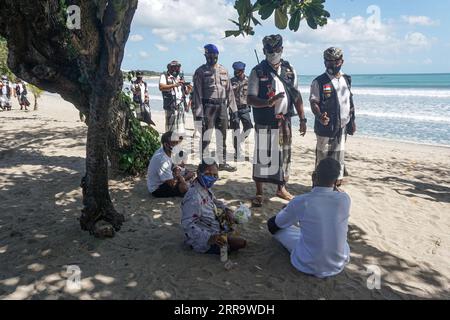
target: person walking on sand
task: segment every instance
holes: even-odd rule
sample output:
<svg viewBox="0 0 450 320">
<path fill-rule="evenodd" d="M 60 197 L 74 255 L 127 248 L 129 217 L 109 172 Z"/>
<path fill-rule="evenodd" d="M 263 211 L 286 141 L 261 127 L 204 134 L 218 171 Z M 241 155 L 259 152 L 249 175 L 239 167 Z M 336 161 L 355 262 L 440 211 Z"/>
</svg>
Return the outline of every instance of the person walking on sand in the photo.
<svg viewBox="0 0 450 320">
<path fill-rule="evenodd" d="M 314 130 L 317 138 L 316 149 L 316 167 L 324 158 L 331 157 L 341 163 L 341 170 L 338 179 L 337 186 L 341 185 L 344 177 L 345 161 L 346 134 L 352 135 L 356 132 L 355 115 L 355 109 L 351 87 L 351 77 L 340 71 L 344 63 L 343 56 L 343 52 L 340 48 L 331 47 L 324 51 L 324 63 L 327 71 L 312 82 L 310 99 L 311 109 L 315 117 L 315 123 Z"/>
<path fill-rule="evenodd" d="M 18 99 L 19 104 L 21 108 L 20 110 L 23 110 L 24 107 L 27 112 L 28 110 L 28 106 L 30 106 L 30 103 L 27 98 L 28 91 L 27 88 L 26 83 L 21 80 L 22 79 L 17 79 L 17 82 L 15 92 Z"/>
<path fill-rule="evenodd" d="M 306 133 L 306 120 L 304 112 L 303 101 L 298 89 L 297 73 L 290 63 L 282 59 L 283 49 L 283 40 L 281 35 L 270 35 L 263 38 L 263 48 L 266 59 L 251 70 L 248 87 L 248 104 L 252 106 L 255 125 L 255 150 L 253 170 L 253 179 L 256 185 L 256 197 L 252 200 L 253 207 L 261 207 L 263 203 L 263 183 L 277 184 L 278 188 L 276 195 L 281 198 L 290 201 L 294 197 L 286 190 L 286 185 L 289 179 L 291 158 L 292 134 L 291 118 L 295 115 L 295 108 L 300 118 L 300 133 L 303 137 Z"/>
<path fill-rule="evenodd" d="M 12 103 L 11 102 L 11 96 L 13 92 L 13 90 L 8 80 L 8 76 L 2 76 L 0 84 L 0 108 L 7 111 L 10 111 Z"/>
<path fill-rule="evenodd" d="M 348 225 L 351 204 L 351 200 L 348 194 L 339 191 L 336 186 L 341 170 L 340 163 L 332 158 L 327 158 L 318 163 L 315 186 L 311 192 L 294 198 L 290 203 L 275 216 L 269 219 L 267 223 L 268 228 L 273 237 L 285 247 L 290 253 L 290 260 L 292 265 L 301 272 L 323 278 L 336 275 L 342 271 L 350 259 L 350 250 L 347 239 Z M 299 223 L 300 227 L 295 224 Z"/>
</svg>

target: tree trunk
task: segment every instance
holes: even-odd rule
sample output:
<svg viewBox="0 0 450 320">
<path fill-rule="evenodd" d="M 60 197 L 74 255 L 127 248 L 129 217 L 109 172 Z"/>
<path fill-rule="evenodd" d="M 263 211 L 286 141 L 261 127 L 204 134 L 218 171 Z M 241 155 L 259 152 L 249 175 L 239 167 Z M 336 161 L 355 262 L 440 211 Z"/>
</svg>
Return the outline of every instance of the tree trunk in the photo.
<svg viewBox="0 0 450 320">
<path fill-rule="evenodd" d="M 49 92 L 57 92 L 65 99 L 73 103 L 81 113 L 87 116 L 88 131 L 86 159 L 86 173 L 82 180 L 83 198 L 83 208 L 80 222 L 82 229 L 98 236 L 111 236 L 120 229 L 125 218 L 113 208 L 108 188 L 108 152 L 114 164 L 118 163 L 117 149 L 127 142 L 127 110 L 113 114 L 120 109 L 120 92 L 122 88 L 122 74 L 120 68 L 123 58 L 125 44 L 129 35 L 131 22 L 137 7 L 137 0 L 98 0 L 94 1 L 58 0 L 31 1 L 27 0 L 2 0 L 0 14 L 0 34 L 7 39 L 9 52 L 8 65 L 17 76 Z M 70 5 L 80 5 L 82 29 L 69 30 L 66 25 L 67 17 L 66 8 Z M 100 225 L 101 220 L 107 221 L 108 225 Z M 112 145 L 114 151 L 108 151 Z"/>
<path fill-rule="evenodd" d="M 34 111 L 37 111 L 38 109 L 38 105 L 37 100 L 38 100 L 35 94 L 34 97 Z"/>
<path fill-rule="evenodd" d="M 118 103 L 115 96 L 104 92 L 93 95 L 90 106 L 91 111 L 89 117 L 87 140 L 86 165 L 86 174 L 82 180 L 81 186 L 83 190 L 83 206 L 82 215 L 80 219 L 81 228 L 99 237 L 106 237 L 114 235 L 114 231 L 119 231 L 125 218 L 115 210 L 110 197 L 108 186 L 108 161 L 107 159 L 109 122 L 108 109 L 106 106 Z M 108 222 L 113 227 L 97 224 L 101 220 Z"/>
</svg>

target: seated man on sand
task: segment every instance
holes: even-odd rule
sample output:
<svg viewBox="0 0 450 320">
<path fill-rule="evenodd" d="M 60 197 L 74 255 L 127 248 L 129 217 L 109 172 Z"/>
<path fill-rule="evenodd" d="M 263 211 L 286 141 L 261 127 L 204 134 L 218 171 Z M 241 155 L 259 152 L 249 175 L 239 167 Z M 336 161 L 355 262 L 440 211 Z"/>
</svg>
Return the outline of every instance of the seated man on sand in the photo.
<svg viewBox="0 0 450 320">
<path fill-rule="evenodd" d="M 349 195 L 343 192 L 337 191 L 336 185 L 341 170 L 339 162 L 331 158 L 326 158 L 320 162 L 317 168 L 315 186 L 311 192 L 294 198 L 286 207 L 274 217 L 268 220 L 268 229 L 274 236 L 291 254 L 291 264 L 301 272 L 323 278 L 336 275 L 342 271 L 350 258 L 350 251 L 347 239 L 348 224 L 351 202 Z M 296 226 L 299 221 L 300 227 Z"/>
<path fill-rule="evenodd" d="M 198 168 L 197 177 L 184 198 L 181 205 L 182 215 L 181 222 L 186 238 L 185 243 L 190 246 L 193 250 L 200 253 L 219 254 L 222 246 L 227 245 L 229 251 L 236 251 L 246 247 L 246 240 L 242 238 L 226 235 L 230 231 L 228 226 L 234 224 L 234 217 L 232 211 L 223 203 L 215 198 L 211 190 L 214 184 L 218 179 L 218 165 L 213 159 L 204 159 Z"/>
<path fill-rule="evenodd" d="M 188 190 L 190 181 L 194 178 L 194 173 L 186 171 L 181 163 L 181 166 L 173 164 L 172 155 L 172 149 L 180 143 L 181 138 L 171 132 L 167 132 L 162 135 L 161 141 L 162 147 L 156 151 L 149 163 L 147 177 L 147 186 L 149 191 L 153 196 L 158 198 L 177 197 L 183 197 Z"/>
</svg>

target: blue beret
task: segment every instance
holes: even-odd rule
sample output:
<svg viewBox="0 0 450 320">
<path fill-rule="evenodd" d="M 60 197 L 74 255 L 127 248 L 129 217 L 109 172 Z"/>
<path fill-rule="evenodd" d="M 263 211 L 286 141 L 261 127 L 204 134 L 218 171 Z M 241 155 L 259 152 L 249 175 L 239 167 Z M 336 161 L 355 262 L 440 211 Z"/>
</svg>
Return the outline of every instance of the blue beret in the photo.
<svg viewBox="0 0 450 320">
<path fill-rule="evenodd" d="M 204 46 L 205 52 L 205 54 L 211 53 L 215 54 L 219 54 L 219 51 L 217 47 L 213 44 L 208 44 Z"/>
<path fill-rule="evenodd" d="M 245 70 L 246 64 L 240 61 L 233 63 L 232 67 L 233 67 L 234 70 Z"/>
</svg>

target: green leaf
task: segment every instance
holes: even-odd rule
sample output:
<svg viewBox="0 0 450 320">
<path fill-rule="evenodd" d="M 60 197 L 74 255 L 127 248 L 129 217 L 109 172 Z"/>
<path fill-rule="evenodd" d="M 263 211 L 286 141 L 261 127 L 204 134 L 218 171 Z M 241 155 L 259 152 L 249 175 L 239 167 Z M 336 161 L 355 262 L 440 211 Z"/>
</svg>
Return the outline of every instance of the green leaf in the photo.
<svg viewBox="0 0 450 320">
<path fill-rule="evenodd" d="M 288 17 L 286 12 L 282 9 L 276 9 L 275 12 L 275 24 L 278 29 L 286 29 L 288 22 Z"/>
<path fill-rule="evenodd" d="M 233 30 L 228 30 L 230 31 L 225 31 L 225 37 L 235 36 L 235 37 L 239 36 L 242 32 L 238 30 L 237 31 Z"/>
<path fill-rule="evenodd" d="M 291 16 L 289 23 L 289 29 L 293 31 L 297 31 L 299 29 L 301 18 L 301 11 L 299 10 L 292 15 Z"/>
</svg>

